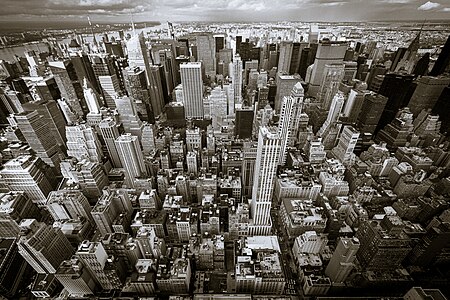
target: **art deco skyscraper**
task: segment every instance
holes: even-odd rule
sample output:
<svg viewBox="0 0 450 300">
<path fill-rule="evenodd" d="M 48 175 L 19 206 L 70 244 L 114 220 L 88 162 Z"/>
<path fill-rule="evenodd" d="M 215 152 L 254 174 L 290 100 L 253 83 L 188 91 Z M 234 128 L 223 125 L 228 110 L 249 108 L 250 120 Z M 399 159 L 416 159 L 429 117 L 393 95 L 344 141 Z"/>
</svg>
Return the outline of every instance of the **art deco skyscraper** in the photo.
<svg viewBox="0 0 450 300">
<path fill-rule="evenodd" d="M 73 126 L 66 126 L 67 148 L 67 154 L 80 160 L 87 159 L 92 162 L 100 162 L 102 157 L 101 145 L 96 133 L 93 128 L 88 125 L 84 124 L 81 124 Z"/>
<path fill-rule="evenodd" d="M 23 219 L 20 225 L 21 229 L 21 235 L 17 243 L 19 252 L 26 261 L 39 273 L 55 274 L 61 262 L 71 257 L 73 253 L 73 250 L 71 244 L 61 230 L 37 221 L 34 219 Z"/>
<path fill-rule="evenodd" d="M 204 117 L 203 98 L 203 90 L 202 73 L 201 69 L 202 67 L 200 62 L 191 62 L 180 65 L 181 80 L 183 87 L 183 93 L 185 112 L 185 117 L 188 118 L 202 119 Z"/>
<path fill-rule="evenodd" d="M 291 147 L 294 146 L 296 140 L 298 128 L 299 127 L 300 115 L 302 111 L 304 93 L 304 89 L 299 81 L 294 87 L 290 96 L 285 96 L 283 99 L 281 108 L 280 117 L 278 128 L 278 133 L 280 137 L 281 143 L 280 155 L 279 162 L 280 165 L 284 165 L 286 158 L 287 152 L 286 154 L 287 147 Z"/>
<path fill-rule="evenodd" d="M 28 156 L 20 156 L 5 163 L 3 168 L 0 173 L 2 180 L 9 190 L 14 191 L 24 191 L 28 198 L 39 206 L 44 206 L 46 201 L 47 195 L 56 188 L 57 183 L 53 171 L 40 158 L 27 155 Z"/>
<path fill-rule="evenodd" d="M 117 138 L 115 142 L 118 154 L 121 161 L 122 165 L 125 170 L 126 174 L 126 182 L 130 185 L 128 186 L 134 187 L 134 179 L 142 176 L 146 174 L 146 170 L 142 153 L 137 136 L 133 136 L 129 134 L 124 134 Z"/>
<path fill-rule="evenodd" d="M 253 223 L 250 229 L 252 235 L 266 235 L 270 234 L 272 225 L 271 222 L 270 214 L 274 184 L 274 180 L 278 163 L 280 152 L 280 138 L 275 128 L 263 126 L 259 131 L 257 154 L 255 165 L 251 206 L 251 215 Z"/>
<path fill-rule="evenodd" d="M 119 126 L 114 119 L 110 117 L 102 120 L 99 124 L 100 131 L 107 147 L 108 153 L 112 163 L 114 167 L 118 168 L 122 166 L 118 153 L 116 146 L 115 141 L 120 135 Z"/>
</svg>

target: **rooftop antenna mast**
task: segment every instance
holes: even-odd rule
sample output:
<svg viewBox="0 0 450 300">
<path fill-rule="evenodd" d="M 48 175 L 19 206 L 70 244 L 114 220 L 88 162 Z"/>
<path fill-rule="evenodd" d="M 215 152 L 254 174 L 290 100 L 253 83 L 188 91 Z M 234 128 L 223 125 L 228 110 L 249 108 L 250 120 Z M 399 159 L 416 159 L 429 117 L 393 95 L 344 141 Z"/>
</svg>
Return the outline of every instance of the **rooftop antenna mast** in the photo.
<svg viewBox="0 0 450 300">
<path fill-rule="evenodd" d="M 90 18 L 89 14 L 88 13 L 87 17 L 91 32 L 91 33 L 93 37 L 93 43 L 96 47 L 97 45 L 97 43 L 94 32 Z"/>
<path fill-rule="evenodd" d="M 135 26 L 133 18 L 133 13 L 131 8 L 130 10 L 130 14 L 132 29 L 134 37 L 136 34 Z M 130 0 L 128 2 L 131 6 Z"/>
</svg>

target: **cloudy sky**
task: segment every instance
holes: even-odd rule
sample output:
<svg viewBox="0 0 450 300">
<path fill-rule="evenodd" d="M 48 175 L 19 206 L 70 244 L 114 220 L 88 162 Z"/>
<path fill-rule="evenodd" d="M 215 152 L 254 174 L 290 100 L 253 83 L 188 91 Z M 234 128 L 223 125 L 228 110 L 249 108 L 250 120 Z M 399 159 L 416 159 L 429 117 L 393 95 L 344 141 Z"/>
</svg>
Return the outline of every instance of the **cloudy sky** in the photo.
<svg viewBox="0 0 450 300">
<path fill-rule="evenodd" d="M 46 21 L 50 20 L 59 21 L 63 20 L 72 21 L 85 19 L 88 13 L 94 21 L 115 21 L 119 22 L 128 21 L 131 11 L 137 21 L 271 21 L 288 20 L 311 21 L 363 21 L 386 20 L 417 20 L 450 19 L 450 0 L 305 0 L 145 0 L 0 0 L 0 21 Z"/>
</svg>

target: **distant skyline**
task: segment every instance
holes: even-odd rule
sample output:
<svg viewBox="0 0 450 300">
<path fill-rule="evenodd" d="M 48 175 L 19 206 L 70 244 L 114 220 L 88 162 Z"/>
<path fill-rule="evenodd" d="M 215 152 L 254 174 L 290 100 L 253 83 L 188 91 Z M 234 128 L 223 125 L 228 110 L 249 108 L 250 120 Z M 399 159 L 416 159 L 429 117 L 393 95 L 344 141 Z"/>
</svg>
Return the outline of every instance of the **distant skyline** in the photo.
<svg viewBox="0 0 450 300">
<path fill-rule="evenodd" d="M 153 21 L 281 21 L 341 21 L 426 20 L 450 20 L 450 1 L 446 0 L 427 1 L 421 0 L 173 0 L 169 1 L 145 0 L 0 0 L 2 7 L 0 11 L 0 21 L 8 22 L 44 21 L 48 22 L 61 21 L 81 21 L 89 14 L 93 22 L 129 22 L 131 12 L 136 22 Z"/>
</svg>

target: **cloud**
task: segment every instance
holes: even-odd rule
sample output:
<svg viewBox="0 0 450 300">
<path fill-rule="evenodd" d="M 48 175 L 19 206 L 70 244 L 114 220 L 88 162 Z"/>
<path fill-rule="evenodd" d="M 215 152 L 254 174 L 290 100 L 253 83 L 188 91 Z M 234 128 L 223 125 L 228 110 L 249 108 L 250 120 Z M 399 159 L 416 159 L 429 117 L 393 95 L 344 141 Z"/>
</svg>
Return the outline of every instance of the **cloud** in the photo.
<svg viewBox="0 0 450 300">
<path fill-rule="evenodd" d="M 446 12 L 450 12 L 450 7 L 446 7 L 441 10 L 441 11 Z"/>
<path fill-rule="evenodd" d="M 425 3 L 418 7 L 418 10 L 428 11 L 429 10 L 435 9 L 441 6 L 439 3 L 429 1 Z"/>
<path fill-rule="evenodd" d="M 411 2 L 411 0 L 381 0 L 382 3 L 397 4 L 406 4 Z"/>
</svg>

